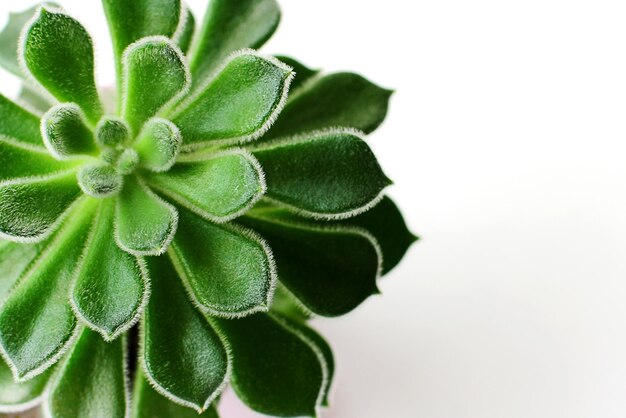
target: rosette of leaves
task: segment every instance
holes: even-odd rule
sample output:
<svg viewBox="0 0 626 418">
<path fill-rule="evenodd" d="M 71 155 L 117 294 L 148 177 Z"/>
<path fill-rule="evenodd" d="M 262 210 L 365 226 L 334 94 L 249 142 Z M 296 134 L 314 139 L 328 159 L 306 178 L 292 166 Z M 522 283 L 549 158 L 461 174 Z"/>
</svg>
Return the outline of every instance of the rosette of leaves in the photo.
<svg viewBox="0 0 626 418">
<path fill-rule="evenodd" d="M 390 93 L 353 73 L 323 75 L 291 59 L 264 56 L 255 52 L 276 30 L 281 15 L 274 0 L 211 0 L 202 24 L 196 29 L 194 15 L 178 0 L 102 0 L 114 46 L 118 94 L 110 101 L 95 86 L 93 41 L 83 26 L 55 4 L 46 4 L 13 16 L 0 36 L 0 65 L 24 80 L 20 97 L 14 101 L 0 95 L 0 348 L 0 412 L 21 411 L 40 404 L 50 417 L 216 417 L 216 403 L 228 383 L 251 409 L 274 416 L 313 416 L 327 403 L 334 365 L 330 346 L 305 322 L 314 315 L 333 317 L 347 313 L 377 291 L 377 279 L 395 266 L 415 239 L 384 190 L 390 184 L 364 138 L 384 120 Z"/>
</svg>

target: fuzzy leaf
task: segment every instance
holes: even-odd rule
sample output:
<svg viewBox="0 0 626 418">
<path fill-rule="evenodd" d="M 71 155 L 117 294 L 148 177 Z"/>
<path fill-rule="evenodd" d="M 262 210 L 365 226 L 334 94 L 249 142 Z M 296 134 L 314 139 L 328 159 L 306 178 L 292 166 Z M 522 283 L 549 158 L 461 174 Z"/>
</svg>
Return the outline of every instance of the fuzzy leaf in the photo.
<svg viewBox="0 0 626 418">
<path fill-rule="evenodd" d="M 318 79 L 299 90 L 288 100 L 287 104 L 272 128 L 264 139 L 300 134 L 305 132 L 337 127 L 354 128 L 369 133 L 375 130 L 382 122 L 386 115 L 389 101 L 392 91 L 378 87 L 359 75 L 351 73 L 335 73 Z"/>
<path fill-rule="evenodd" d="M 188 87 L 189 79 L 188 71 L 181 52 L 170 40 L 164 37 L 148 37 L 140 40 L 128 47 L 124 54 L 123 60 L 124 84 L 123 90 L 122 115 L 136 135 L 145 121 L 152 117 L 169 102 L 184 94 Z"/>
<path fill-rule="evenodd" d="M 65 103 L 54 106 L 42 117 L 41 127 L 44 143 L 49 152 L 57 159 L 62 160 L 75 155 L 87 155 L 96 156 L 99 150 L 96 144 L 93 132 L 88 125 L 83 112 L 77 105 L 70 103 Z"/>
<path fill-rule="evenodd" d="M 176 31 L 172 38 L 183 52 L 183 53 L 187 53 L 190 47 L 194 37 L 195 31 L 195 18 L 193 14 L 187 5 L 183 1 L 183 8 L 181 17 Z"/>
<path fill-rule="evenodd" d="M 289 292 L 285 286 L 280 282 L 277 282 L 271 307 L 271 312 L 298 322 L 303 322 L 309 320 L 311 317 L 311 312 L 305 307 L 302 304 L 294 295 Z"/>
<path fill-rule="evenodd" d="M 84 329 L 62 368 L 59 376 L 55 381 L 46 405 L 52 417 L 73 418 L 125 418 L 127 409 L 126 398 L 125 354 L 124 339 L 119 339 L 110 343 L 105 342 L 98 334 L 88 329 Z"/>
<path fill-rule="evenodd" d="M 157 392 L 149 384 L 146 380 L 140 368 L 136 374 L 133 397 L 133 405 L 132 418 L 219 418 L 213 403 L 206 411 L 199 415 L 196 411 L 173 402 Z"/>
<path fill-rule="evenodd" d="M 106 115 L 97 124 L 95 134 L 96 140 L 100 146 L 115 148 L 119 146 L 127 144 L 130 140 L 131 133 L 130 132 L 130 128 L 124 119 L 114 116 Z"/>
<path fill-rule="evenodd" d="M 123 53 L 127 46 L 144 37 L 160 35 L 167 37 L 173 37 L 179 23 L 181 8 L 181 0 L 101 0 L 107 19 L 112 39 L 118 78 L 119 83 L 121 79 L 121 63 Z"/>
<path fill-rule="evenodd" d="M 369 146 L 357 134 L 347 131 L 329 131 L 293 139 L 265 144 L 252 149 L 253 154 L 259 161 L 265 173 L 269 198 L 293 209 L 303 215 L 328 219 L 349 217 L 365 210 L 379 198 L 383 189 L 392 182 L 385 176 Z"/>
<path fill-rule="evenodd" d="M 0 236 L 6 239 L 25 242 L 33 242 L 43 239 L 54 229 L 56 222 L 61 216 L 81 194 L 73 171 L 52 176 L 39 178 L 10 180 L 0 184 Z"/>
<path fill-rule="evenodd" d="M 376 206 L 364 213 L 357 216 L 340 222 L 343 225 L 363 228 L 373 235 L 379 244 L 383 255 L 383 267 L 382 274 L 386 274 L 399 263 L 411 245 L 419 239 L 408 230 L 404 220 L 400 211 L 393 201 L 389 197 L 385 197 Z"/>
<path fill-rule="evenodd" d="M 246 315 L 260 310 L 264 311 L 268 309 L 272 297 L 275 273 L 268 248 L 257 237 L 246 231 L 229 225 L 217 225 L 187 211 L 181 210 L 179 227 L 170 252 L 181 278 L 189 289 L 195 304 L 205 311 L 213 315 L 232 317 Z"/>
<path fill-rule="evenodd" d="M 151 185 L 181 205 L 208 219 L 217 222 L 225 222 L 239 215 L 250 207 L 261 197 L 265 190 L 265 184 L 258 162 L 250 154 L 240 151 L 234 150 L 229 152 L 210 155 L 200 161 L 190 161 L 178 163 L 168 172 L 151 176 L 147 179 Z"/>
<path fill-rule="evenodd" d="M 94 71 L 94 57 L 92 40 L 82 25 L 77 21 L 64 13 L 41 7 L 29 27 L 25 29 L 22 48 L 24 63 L 34 78 L 40 83 L 55 97 L 62 102 L 72 102 L 78 104 L 85 113 L 92 124 L 96 123 L 102 114 L 102 107 L 95 84 Z"/>
<path fill-rule="evenodd" d="M 123 176 L 116 171 L 112 166 L 104 163 L 87 164 L 79 169 L 77 176 L 78 183 L 82 191 L 89 196 L 97 198 L 103 198 L 115 195 L 120 191 L 123 185 Z"/>
<path fill-rule="evenodd" d="M 211 319 L 224 334 L 230 343 L 233 359 L 233 372 L 231 384 L 240 399 L 252 409 L 264 414 L 283 417 L 300 416 L 314 417 L 320 403 L 325 379 L 324 370 L 312 346 L 283 324 L 267 314 L 258 314 L 234 320 L 219 320 L 215 318 Z"/>
<path fill-rule="evenodd" d="M 159 118 L 154 118 L 147 122 L 144 126 L 134 146 L 140 158 L 142 166 L 154 172 L 161 172 L 169 170 L 175 162 L 180 150 L 182 143 L 182 138 L 180 132 L 176 126 L 167 120 Z"/>
<path fill-rule="evenodd" d="M 259 49 L 272 35 L 276 29 L 280 20 L 280 10 L 275 0 L 210 0 L 199 35 L 198 40 L 192 52 L 191 68 L 194 82 L 194 86 L 200 86 L 232 52 L 245 48 Z"/>
<path fill-rule="evenodd" d="M 319 70 L 310 69 L 298 61 L 290 57 L 277 55 L 276 56 L 277 59 L 282 62 L 293 68 L 295 75 L 294 79 L 290 86 L 290 94 L 292 94 L 296 91 L 307 82 L 320 73 Z"/>
<path fill-rule="evenodd" d="M 226 65 L 205 88 L 182 104 L 172 120 L 181 130 L 187 148 L 195 148 L 209 144 L 233 143 L 257 138 L 267 130 L 280 110 L 287 94 L 292 75 L 291 68 L 276 60 L 258 56 L 252 51 L 245 51 L 230 59 Z"/>
<path fill-rule="evenodd" d="M 39 117 L 26 110 L 0 94 L 0 135 L 6 137 L 13 138 L 28 145 L 44 148 L 44 144 L 41 137 L 40 128 L 40 122 Z"/>
<path fill-rule="evenodd" d="M 6 360 L 10 363 L 14 376 L 24 380 L 40 374 L 55 363 L 72 341 L 77 322 L 68 300 L 68 295 L 71 279 L 81 255 L 91 222 L 93 203 L 88 201 L 77 208 L 72 219 L 55 237 L 53 241 L 38 258 L 0 308 L 0 345 Z"/>
<path fill-rule="evenodd" d="M 141 336 L 142 340 L 143 353 L 141 358 L 145 375 L 158 392 L 181 405 L 193 408 L 200 413 L 208 408 L 224 388 L 229 370 L 229 361 L 226 350 L 220 338 L 199 311 L 192 306 L 176 272 L 167 257 L 147 258 L 148 267 L 152 281 L 152 294 L 145 312 Z"/>
<path fill-rule="evenodd" d="M 0 241 L 0 302 L 4 300 L 13 286 L 45 247 L 48 241 L 31 244 L 16 243 L 8 241 Z"/>
<path fill-rule="evenodd" d="M 21 88 L 20 92 L 18 96 L 18 101 L 22 103 L 37 112 L 44 113 L 53 106 L 48 98 L 44 97 L 40 92 L 26 84 L 23 84 Z"/>
<path fill-rule="evenodd" d="M 57 161 L 51 158 L 46 150 L 26 145 L 24 143 L 0 136 L 0 181 L 22 177 L 45 175 L 60 171 L 67 170 L 71 165 Z"/>
<path fill-rule="evenodd" d="M 44 395 L 47 385 L 52 373 L 52 369 L 28 381 L 20 383 L 15 382 L 10 369 L 4 362 L 0 360 L 0 413 L 17 412 L 21 412 L 30 409 L 39 403 Z"/>
<path fill-rule="evenodd" d="M 90 328 L 100 333 L 106 341 L 113 340 L 137 321 L 148 299 L 149 287 L 147 275 L 141 268 L 141 261 L 120 249 L 113 240 L 114 204 L 111 200 L 101 203 L 100 212 L 95 222 L 90 241 L 83 256 L 83 262 L 74 283 L 71 296 L 74 309 L 78 316 L 86 322 Z"/>
<path fill-rule="evenodd" d="M 172 206 L 158 197 L 135 179 L 129 176 L 125 180 L 123 189 L 119 196 L 117 209 L 115 234 L 118 245 L 124 250 L 134 255 L 160 255 L 166 250 L 176 230 L 178 217 L 176 209 Z"/>
<path fill-rule="evenodd" d="M 268 242 L 273 251 L 276 262 L 279 279 L 306 307 L 315 313 L 325 316 L 336 316 L 345 314 L 355 308 L 369 296 L 378 292 L 376 285 L 382 260 L 378 253 L 378 245 L 372 237 L 359 230 L 305 221 L 295 220 L 282 210 L 257 212 L 241 219 L 241 223 L 259 232 Z"/>
</svg>

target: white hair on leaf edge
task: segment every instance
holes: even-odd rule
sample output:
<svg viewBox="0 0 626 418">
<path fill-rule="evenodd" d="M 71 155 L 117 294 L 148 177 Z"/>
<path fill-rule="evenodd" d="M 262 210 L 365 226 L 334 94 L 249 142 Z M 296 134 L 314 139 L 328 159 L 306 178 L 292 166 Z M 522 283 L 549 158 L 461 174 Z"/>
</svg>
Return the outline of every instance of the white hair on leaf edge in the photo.
<svg viewBox="0 0 626 418">
<path fill-rule="evenodd" d="M 186 3 L 182 0 L 180 0 L 179 16 L 179 20 L 176 28 L 171 38 L 172 42 L 178 44 L 184 32 L 189 19 L 188 13 L 189 9 Z"/>
<path fill-rule="evenodd" d="M 40 395 L 26 402 L 15 404 L 4 404 L 0 403 L 0 413 L 7 414 L 14 414 L 24 412 L 37 406 L 41 404 L 48 395 L 45 389 Z"/>
<path fill-rule="evenodd" d="M 41 146 L 35 145 L 27 142 L 21 141 L 15 138 L 1 134 L 0 135 L 0 142 L 28 151 L 38 153 L 50 157 L 49 151 L 43 145 Z"/>
<path fill-rule="evenodd" d="M 75 103 L 58 103 L 45 112 L 41 118 L 40 123 L 40 131 L 44 145 L 50 154 L 56 159 L 60 161 L 69 161 L 87 157 L 86 155 L 82 156 L 66 154 L 61 154 L 56 146 L 52 142 L 47 129 L 47 125 L 51 117 L 55 116 L 56 112 L 66 110 L 76 112 L 81 122 L 86 126 L 90 126 L 90 125 L 82 109 Z"/>
</svg>

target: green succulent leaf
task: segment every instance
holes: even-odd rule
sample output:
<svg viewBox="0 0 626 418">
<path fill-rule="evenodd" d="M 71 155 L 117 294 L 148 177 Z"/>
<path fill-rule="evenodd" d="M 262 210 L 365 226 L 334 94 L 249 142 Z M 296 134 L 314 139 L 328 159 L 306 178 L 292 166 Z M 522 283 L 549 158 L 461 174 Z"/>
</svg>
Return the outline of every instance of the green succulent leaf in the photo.
<svg viewBox="0 0 626 418">
<path fill-rule="evenodd" d="M 267 185 L 267 197 L 304 215 L 324 219 L 338 219 L 353 216 L 366 210 L 383 197 L 381 191 L 391 183 L 382 171 L 372 151 L 358 133 L 345 130 L 333 130 L 262 144 L 252 148 L 252 153 L 259 161 L 265 173 Z"/>
<path fill-rule="evenodd" d="M 0 183 L 0 238 L 22 242 L 33 242 L 42 240 L 54 230 L 61 216 L 81 194 L 73 172 L 61 172 L 63 173 L 43 177 L 25 178 L 10 180 Z"/>
<path fill-rule="evenodd" d="M 230 150 L 222 153 L 210 154 L 197 160 L 189 160 L 178 163 L 167 173 L 153 175 L 146 179 L 156 189 L 183 206 L 207 219 L 220 223 L 233 219 L 243 213 L 259 200 L 265 191 L 265 184 L 263 174 L 257 160 L 248 153 L 241 150 Z"/>
<path fill-rule="evenodd" d="M 62 12 L 42 6 L 38 8 L 35 16 L 24 30 L 21 48 L 25 66 L 33 77 L 61 102 L 72 102 L 80 106 L 91 123 L 95 124 L 102 114 L 102 107 L 95 84 L 94 71 L 94 57 L 92 40 L 87 32 L 79 22 Z"/>
<path fill-rule="evenodd" d="M 165 252 L 176 231 L 178 220 L 177 210 L 171 205 L 159 198 L 142 183 L 128 175 L 125 180 L 123 189 L 119 196 L 116 217 L 115 237 L 119 246 L 125 251 L 137 256 L 159 255 Z"/>
<path fill-rule="evenodd" d="M 271 302 L 275 277 L 275 272 L 269 248 L 256 236 L 248 231 L 229 225 L 218 225 L 207 221 L 190 212 L 181 210 L 179 228 L 172 244 L 170 253 L 180 275 L 188 289 L 196 305 L 206 312 L 216 316 L 233 317 L 243 316 L 254 312 L 267 310 Z"/>
<path fill-rule="evenodd" d="M 125 49 L 134 42 L 144 37 L 161 35 L 169 38 L 173 36 L 177 29 L 181 15 L 181 0 L 101 0 L 106 15 L 112 39 L 117 71 L 118 84 L 121 80 L 122 55 Z"/>
<path fill-rule="evenodd" d="M 188 52 L 194 37 L 195 31 L 195 17 L 187 5 L 183 1 L 182 5 L 183 9 L 181 13 L 181 18 L 175 33 L 172 38 L 180 48 L 182 52 L 186 54 Z"/>
<path fill-rule="evenodd" d="M 64 160 L 76 155 L 88 155 L 95 156 L 99 151 L 95 141 L 94 135 L 87 122 L 84 114 L 78 105 L 71 103 L 63 103 L 53 107 L 42 116 L 41 125 L 41 131 L 44 143 L 49 152 L 57 159 Z"/>
<path fill-rule="evenodd" d="M 312 314 L 309 309 L 304 306 L 280 281 L 277 281 L 275 290 L 270 312 L 271 312 L 298 322 L 305 322 L 311 318 Z"/>
<path fill-rule="evenodd" d="M 233 372 L 231 382 L 233 388 L 241 400 L 252 409 L 264 414 L 283 417 L 300 416 L 314 417 L 321 402 L 327 378 L 324 367 L 315 351 L 315 346 L 284 323 L 267 314 L 257 314 L 236 320 L 211 319 L 226 337 L 229 341 L 233 357 Z"/>
<path fill-rule="evenodd" d="M 180 132 L 176 126 L 167 120 L 159 118 L 154 118 L 147 122 L 144 126 L 137 140 L 134 145 L 140 159 L 142 166 L 154 172 L 161 172 L 169 170 L 175 162 L 180 150 L 182 143 L 182 138 Z"/>
<path fill-rule="evenodd" d="M 25 143 L 9 138 L 0 136 L 0 181 L 30 176 L 41 176 L 65 170 L 72 166 L 51 158 L 49 154 L 43 149 L 24 144 Z"/>
<path fill-rule="evenodd" d="M 82 191 L 89 196 L 97 198 L 103 198 L 112 196 L 119 193 L 123 185 L 123 176 L 116 171 L 113 167 L 108 164 L 103 163 L 87 164 L 79 169 L 77 176 L 78 183 Z"/>
<path fill-rule="evenodd" d="M 353 128 L 369 133 L 375 130 L 383 121 L 387 113 L 389 99 L 393 91 L 380 88 L 359 75 L 351 73 L 335 73 L 316 79 L 294 93 L 288 102 L 270 131 L 264 139 L 301 134 L 306 132 L 338 127 Z"/>
<path fill-rule="evenodd" d="M 45 97 L 41 92 L 30 86 L 24 83 L 21 88 L 20 92 L 18 96 L 18 101 L 24 105 L 30 108 L 34 112 L 44 113 L 53 106 L 49 98 Z"/>
<path fill-rule="evenodd" d="M 258 49 L 269 39 L 276 29 L 280 20 L 280 10 L 275 0 L 240 0 L 236 1 L 224 0 L 210 0 L 196 44 L 191 53 L 191 64 L 194 86 L 201 86 L 232 52 L 245 48 Z"/>
<path fill-rule="evenodd" d="M 187 150 L 207 145 L 243 142 L 258 138 L 267 130 L 280 111 L 286 98 L 293 73 L 291 68 L 273 58 L 267 58 L 256 55 L 254 51 L 246 50 L 232 56 L 218 74 L 201 90 L 180 105 L 172 120 L 181 129 Z"/>
<path fill-rule="evenodd" d="M 38 116 L 28 111 L 0 94 L 0 135 L 4 137 L 13 138 L 18 141 L 22 142 L 27 145 L 39 147 L 43 149 L 44 147 L 40 131 L 40 121 Z"/>
<path fill-rule="evenodd" d="M 268 242 L 274 254 L 279 278 L 292 294 L 314 313 L 325 316 L 339 316 L 351 311 L 371 295 L 378 293 L 376 281 L 379 276 L 382 262 L 377 243 L 372 236 L 359 229 L 327 225 L 305 220 L 299 220 L 281 210 L 270 211 L 265 209 L 243 217 L 240 222 L 260 233 Z"/>
<path fill-rule="evenodd" d="M 93 202 L 86 201 L 75 210 L 72 221 L 57 233 L 53 241 L 38 257 L 0 308 L 0 348 L 16 379 L 23 381 L 40 374 L 54 364 L 71 344 L 76 331 L 77 322 L 68 299 L 68 293 L 73 274 L 79 261 L 89 230 L 93 213 Z"/>
<path fill-rule="evenodd" d="M 295 71 L 295 76 L 290 86 L 290 94 L 294 94 L 301 87 L 310 80 L 316 76 L 321 72 L 318 70 L 310 69 L 298 61 L 290 57 L 278 55 L 275 55 L 277 59 L 282 62 L 293 68 L 294 73 Z"/>
<path fill-rule="evenodd" d="M 205 411 L 199 415 L 196 411 L 173 402 L 152 388 L 145 378 L 140 368 L 136 375 L 134 387 L 132 418 L 220 418 L 213 404 Z"/>
<path fill-rule="evenodd" d="M 94 330 L 100 333 L 106 341 L 111 341 L 130 328 L 139 318 L 148 299 L 149 285 L 147 274 L 142 267 L 142 261 L 120 249 L 112 239 L 114 219 L 114 203 L 110 200 L 102 203 L 92 231 L 92 235 L 86 247 L 81 267 L 76 277 L 71 294 L 71 301 L 76 314 Z"/>
<path fill-rule="evenodd" d="M 147 258 L 147 263 L 152 281 L 152 294 L 146 309 L 141 334 L 141 346 L 143 350 L 141 360 L 146 378 L 157 391 L 177 404 L 195 409 L 199 414 L 207 409 L 224 388 L 229 373 L 230 363 L 226 350 L 220 338 L 200 312 L 192 306 L 174 268 L 166 257 Z"/>
<path fill-rule="evenodd" d="M 14 285 L 39 254 L 45 247 L 48 242 L 42 242 L 31 244 L 16 243 L 8 241 L 0 241 L 0 302 L 5 299 Z"/>
<path fill-rule="evenodd" d="M 143 38 L 130 45 L 124 53 L 123 60 L 124 83 L 122 105 L 122 115 L 129 124 L 133 132 L 137 134 L 145 121 L 154 116 L 171 101 L 175 101 L 186 93 L 190 81 L 189 74 L 182 52 L 166 37 L 158 36 Z"/>
<path fill-rule="evenodd" d="M 389 197 L 385 196 L 378 204 L 368 211 L 357 216 L 340 222 L 343 225 L 361 228 L 366 230 L 375 237 L 380 246 L 380 249 L 383 255 L 383 267 L 382 274 L 386 274 L 396 266 L 401 260 L 411 245 L 419 239 L 409 231 L 399 209 Z"/>
<path fill-rule="evenodd" d="M 0 413 L 13 413 L 25 411 L 32 408 L 41 402 L 52 373 L 51 369 L 32 379 L 21 383 L 16 383 L 9 367 L 0 359 Z"/>
<path fill-rule="evenodd" d="M 74 418 L 126 418 L 127 404 L 125 366 L 126 351 L 124 338 L 110 343 L 105 342 L 98 334 L 88 329 L 84 329 L 74 347 L 65 362 L 46 402 L 46 407 L 51 417 Z"/>
<path fill-rule="evenodd" d="M 95 136 L 97 143 L 101 146 L 115 148 L 119 146 L 122 146 L 130 142 L 131 133 L 130 128 L 125 120 L 116 116 L 106 115 L 98 123 L 96 127 Z"/>
</svg>

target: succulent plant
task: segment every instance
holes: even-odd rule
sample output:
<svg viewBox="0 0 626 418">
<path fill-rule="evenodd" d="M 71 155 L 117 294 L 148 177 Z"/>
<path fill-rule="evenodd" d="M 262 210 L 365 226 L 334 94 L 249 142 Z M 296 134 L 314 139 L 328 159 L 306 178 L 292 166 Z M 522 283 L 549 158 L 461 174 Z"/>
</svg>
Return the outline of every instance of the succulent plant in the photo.
<svg viewBox="0 0 626 418">
<path fill-rule="evenodd" d="M 0 64 L 23 80 L 23 89 L 15 102 L 0 95 L 0 352 L 0 412 L 22 411 L 40 404 L 50 417 L 215 417 L 218 398 L 228 384 L 251 409 L 274 416 L 313 416 L 327 403 L 334 365 L 330 346 L 306 322 L 314 315 L 333 317 L 347 313 L 377 291 L 377 278 L 393 269 L 416 238 L 408 231 L 398 209 L 383 192 L 390 183 L 364 138 L 384 120 L 390 92 L 353 73 L 321 74 L 289 58 L 264 56 L 255 52 L 275 31 L 281 15 L 274 0 L 210 0 L 202 25 L 196 30 L 194 16 L 180 0 L 102 0 L 114 46 L 118 94 L 110 101 L 95 87 L 93 41 L 81 24 L 50 2 L 11 17 L 0 37 Z"/>
</svg>

